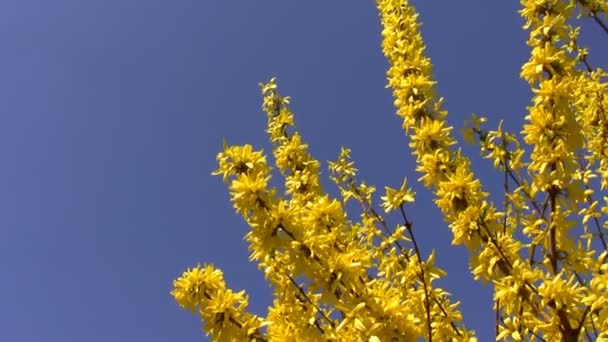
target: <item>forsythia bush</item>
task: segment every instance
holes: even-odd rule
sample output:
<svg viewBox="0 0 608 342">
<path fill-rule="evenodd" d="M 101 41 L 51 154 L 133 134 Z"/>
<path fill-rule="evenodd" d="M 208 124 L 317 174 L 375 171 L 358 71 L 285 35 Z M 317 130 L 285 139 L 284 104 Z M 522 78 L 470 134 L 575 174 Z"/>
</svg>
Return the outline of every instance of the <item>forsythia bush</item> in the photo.
<svg viewBox="0 0 608 342">
<path fill-rule="evenodd" d="M 579 18 L 588 17 L 608 33 L 605 21 L 608 10 L 607 0 L 523 0 L 521 12 L 529 34 L 530 58 L 522 67 L 521 77 L 529 83 L 534 95 L 520 136 L 498 129 L 483 129 L 484 118 L 473 116 L 462 130 L 466 141 L 479 144 L 483 157 L 491 160 L 504 182 L 504 204 L 493 204 L 471 168 L 471 161 L 458 150 L 452 128 L 447 125 L 441 98 L 436 97 L 429 58 L 425 55 L 416 12 L 407 0 L 377 0 L 382 28 L 382 49 L 390 64 L 387 76 L 397 113 L 401 117 L 422 183 L 435 194 L 435 202 L 453 234 L 453 245 L 465 245 L 470 255 L 470 269 L 476 279 L 493 286 L 496 321 L 496 339 L 553 341 L 608 340 L 608 253 L 605 233 L 608 226 L 608 197 L 604 196 L 608 183 L 608 73 L 589 64 L 586 50 L 576 44 L 580 28 L 574 25 Z M 200 313 L 206 333 L 219 341 L 356 341 L 475 340 L 475 333 L 465 326 L 457 303 L 451 301 L 448 293 L 433 283 L 444 274 L 435 264 L 435 255 L 421 255 L 407 209 L 415 196 L 405 180 L 400 188 L 387 188 L 380 204 L 372 200 L 375 188 L 356 179 L 357 170 L 345 147 L 335 162 L 329 162 L 330 177 L 340 190 L 341 198 L 332 198 L 321 187 L 319 178 L 320 164 L 309 153 L 301 135 L 295 129 L 293 113 L 289 110 L 289 98 L 279 94 L 274 78 L 261 86 L 275 164 L 285 180 L 283 194 L 270 185 L 271 169 L 263 152 L 249 146 L 225 146 L 217 158 L 220 167 L 213 173 L 228 183 L 232 204 L 251 228 L 246 236 L 252 256 L 274 288 L 274 301 L 263 318 L 246 312 L 247 294 L 227 289 L 222 272 L 210 265 L 193 267 L 175 281 L 172 294 L 180 306 Z M 360 218 L 347 217 L 344 207 L 349 200 L 361 204 Z M 396 228 L 388 226 L 385 216 L 394 213 L 401 222 Z"/>
</svg>

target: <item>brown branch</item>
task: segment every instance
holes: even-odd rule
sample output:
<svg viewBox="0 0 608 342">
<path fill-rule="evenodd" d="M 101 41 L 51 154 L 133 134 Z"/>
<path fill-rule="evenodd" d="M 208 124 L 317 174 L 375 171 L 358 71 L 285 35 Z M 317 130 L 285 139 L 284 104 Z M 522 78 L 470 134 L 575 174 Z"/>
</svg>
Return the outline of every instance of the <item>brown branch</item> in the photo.
<svg viewBox="0 0 608 342">
<path fill-rule="evenodd" d="M 607 33 L 608 33 L 608 27 L 598 16 L 598 11 L 595 9 L 590 8 L 588 2 L 585 0 L 578 0 L 578 1 L 584 8 L 588 10 L 590 15 L 599 26 Z"/>
<path fill-rule="evenodd" d="M 591 15 L 594 20 L 605 32 L 606 33 L 608 33 L 608 25 L 605 24 L 598 16 L 596 12 L 592 12 L 592 14 Z"/>
<path fill-rule="evenodd" d="M 293 285 L 293 286 L 297 288 L 302 296 L 309 302 L 322 317 L 323 319 L 329 323 L 332 328 L 335 328 L 335 324 L 322 310 L 322 309 L 317 306 L 308 296 L 303 287 L 296 282 L 288 273 L 287 277 Z M 316 327 L 320 330 L 321 334 L 324 334 L 324 331 L 318 323 L 316 319 L 315 318 L 315 323 Z"/>
<path fill-rule="evenodd" d="M 556 243 L 556 226 L 553 221 L 553 217 L 556 213 L 556 197 L 559 190 L 557 187 L 552 185 L 549 190 L 550 211 L 549 224 L 549 232 L 550 246 L 549 255 L 551 267 L 552 275 L 556 276 L 558 272 L 558 265 L 557 261 L 558 255 Z M 555 172 L 555 165 L 553 164 L 550 171 Z"/>
<path fill-rule="evenodd" d="M 422 284 L 424 289 L 425 295 L 424 302 L 425 300 L 425 307 L 427 318 L 428 340 L 430 342 L 432 342 L 432 328 L 430 312 L 429 294 L 427 286 L 424 268 L 422 264 L 421 254 L 412 229 L 412 223 L 408 220 L 403 207 L 403 203 L 400 206 L 400 211 L 406 228 L 414 245 L 415 251 L 421 271 Z"/>
</svg>

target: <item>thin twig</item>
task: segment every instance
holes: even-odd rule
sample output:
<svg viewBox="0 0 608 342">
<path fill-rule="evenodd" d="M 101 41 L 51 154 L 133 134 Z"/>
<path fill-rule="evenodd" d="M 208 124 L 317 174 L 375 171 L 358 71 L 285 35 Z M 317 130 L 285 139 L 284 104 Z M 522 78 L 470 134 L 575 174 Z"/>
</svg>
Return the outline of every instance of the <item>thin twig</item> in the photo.
<svg viewBox="0 0 608 342">
<path fill-rule="evenodd" d="M 427 286 L 424 268 L 422 264 L 421 254 L 412 229 L 412 223 L 408 220 L 402 203 L 400 206 L 400 211 L 406 228 L 412 240 L 415 250 L 418 261 L 421 271 L 421 275 L 425 296 L 424 300 L 427 318 L 428 340 L 430 342 L 432 342 L 432 328 L 430 312 L 429 294 Z"/>
</svg>

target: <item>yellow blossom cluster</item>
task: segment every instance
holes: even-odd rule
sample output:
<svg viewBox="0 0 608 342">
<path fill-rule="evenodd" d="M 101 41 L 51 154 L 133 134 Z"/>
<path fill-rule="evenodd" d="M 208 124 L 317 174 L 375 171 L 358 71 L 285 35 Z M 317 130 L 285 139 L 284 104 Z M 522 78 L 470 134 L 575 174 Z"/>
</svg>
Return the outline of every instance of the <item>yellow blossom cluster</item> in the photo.
<svg viewBox="0 0 608 342">
<path fill-rule="evenodd" d="M 244 311 L 248 303 L 247 297 L 243 291 L 236 293 L 227 288 L 221 271 L 216 269 L 211 264 L 203 267 L 199 266 L 188 270 L 180 277 L 174 281 L 174 287 L 172 294 L 180 306 L 193 312 L 197 309 L 205 324 L 204 329 L 216 340 L 228 341 L 255 340 L 263 340 L 260 329 L 264 323 L 261 319 Z"/>
<path fill-rule="evenodd" d="M 593 286 L 595 279 L 606 279 L 601 269 L 606 258 L 606 243 L 600 221 L 599 202 L 593 199 L 592 178 L 600 177 L 602 190 L 606 188 L 606 128 L 606 72 L 600 69 L 594 69 L 586 62 L 587 51 L 576 44 L 580 28 L 570 24 L 576 13 L 598 19 L 605 9 L 605 2 L 542 0 L 523 1 L 521 13 L 526 21 L 524 28 L 530 31 L 531 58 L 522 67 L 521 77 L 530 83 L 534 95 L 522 134 L 524 143 L 531 149 L 530 162 L 524 162 L 526 151 L 515 135 L 504 131 L 501 123 L 496 131 L 484 131 L 480 125 L 487 120 L 474 115 L 463 132 L 468 143 L 479 139 L 483 156 L 504 174 L 505 197 L 502 211 L 485 199 L 487 195 L 471 170 L 470 161 L 451 147 L 456 142 L 445 120 L 447 113 L 441 109 L 442 100 L 435 96 L 429 60 L 425 55 L 416 12 L 407 1 L 379 0 L 378 5 L 383 26 L 383 51 L 390 63 L 388 86 L 393 89 L 397 114 L 403 118 L 412 151 L 416 157 L 422 182 L 437 194 L 436 202 L 453 232 L 455 244 L 465 244 L 471 252 L 471 267 L 475 277 L 493 284 L 497 324 L 497 338 L 558 340 L 575 341 L 580 337 L 602 336 L 608 329 L 605 311 L 597 309 L 605 303 L 606 291 Z M 587 224 L 591 219 L 597 227 L 594 233 Z M 583 232 L 573 239 L 574 231 Z M 599 245 L 603 253 L 593 249 Z"/>
<path fill-rule="evenodd" d="M 490 160 L 503 179 L 504 197 L 501 204 L 492 203 L 472 169 L 471 162 L 459 148 L 432 79 L 432 66 L 419 31 L 418 14 L 408 0 L 376 0 L 382 26 L 382 50 L 389 62 L 388 87 L 392 89 L 397 115 L 402 118 L 421 183 L 434 193 L 436 204 L 453 235 L 453 244 L 466 246 L 470 254 L 470 268 L 474 278 L 494 287 L 495 339 L 553 341 L 608 340 L 608 249 L 604 232 L 608 227 L 608 195 L 599 200 L 608 186 L 608 89 L 605 71 L 588 63 L 588 51 L 577 44 L 580 27 L 572 24 L 577 18 L 588 17 L 608 32 L 602 19 L 607 13 L 606 0 L 522 0 L 521 14 L 529 33 L 530 59 L 522 66 L 521 77 L 529 83 L 533 96 L 520 137 L 503 129 L 501 121 L 495 131 L 482 128 L 487 119 L 473 115 L 462 130 L 466 142 L 479 144 L 483 158 Z M 221 272 L 209 265 L 190 269 L 174 282 L 173 296 L 180 306 L 199 313 L 206 333 L 220 341 L 416 341 L 476 341 L 475 333 L 465 327 L 458 305 L 435 281 L 446 274 L 435 265 L 435 251 L 423 257 L 408 210 L 416 198 L 406 178 L 398 189 L 387 186 L 379 204 L 373 199 L 377 188 L 357 179 L 357 171 L 348 148 L 342 148 L 336 161 L 329 162 L 330 178 L 341 194 L 335 199 L 320 184 L 320 162 L 309 153 L 308 146 L 297 130 L 289 99 L 279 93 L 275 78 L 261 85 L 274 166 L 283 179 L 280 190 L 272 182 L 272 169 L 264 152 L 249 145 L 233 146 L 226 144 L 217 156 L 218 168 L 212 174 L 221 176 L 228 187 L 234 208 L 251 228 L 245 236 L 251 256 L 274 289 L 274 300 L 265 318 L 246 313 L 247 299 L 245 293 L 227 289 Z M 349 200 L 358 203 L 359 217 L 346 210 Z"/>
<path fill-rule="evenodd" d="M 419 337 L 438 340 L 472 340 L 474 335 L 462 325 L 462 316 L 457 308 L 458 304 L 450 302 L 448 293 L 432 283 L 444 273 L 434 265 L 435 253 L 423 259 L 405 210 L 405 205 L 414 201 L 414 193 L 404 183 L 399 190 L 388 187 L 381 206 L 388 212 L 398 210 L 402 215 L 402 223 L 392 230 L 372 199 L 375 188 L 358 182 L 349 149 L 343 148 L 337 161 L 330 163 L 331 178 L 341 190 L 341 199 L 333 198 L 321 188 L 319 177 L 320 163 L 312 157 L 295 126 L 288 98 L 279 95 L 274 78 L 261 86 L 264 97 L 263 108 L 268 117 L 267 132 L 270 138 L 276 167 L 284 179 L 284 192 L 281 196 L 278 190 L 270 186 L 271 170 L 262 151 L 255 151 L 250 145 L 238 146 L 226 145 L 217 158 L 219 167 L 213 174 L 222 176 L 229 186 L 231 200 L 237 213 L 241 214 L 251 229 L 245 236 L 250 245 L 251 259 L 257 262 L 274 288 L 274 301 L 264 319 L 245 313 L 242 293 L 235 294 L 223 288 L 223 280 L 219 281 L 220 272 L 209 267 L 190 270 L 175 282 L 173 295 L 184 308 L 199 308 L 201 318 L 205 321 L 205 331 L 213 336 L 246 336 L 251 340 L 264 339 L 275 341 L 298 340 L 366 341 L 415 340 Z M 232 317 L 241 325 L 210 319 L 218 315 L 218 307 L 209 303 L 219 300 L 215 297 L 235 298 L 240 305 L 228 305 L 222 313 L 225 317 Z M 362 210 L 358 223 L 348 216 L 343 206 L 352 198 L 360 203 Z M 222 291 L 207 290 L 207 296 L 201 296 L 199 288 L 209 289 L 211 284 L 220 282 Z M 232 330 L 242 327 L 239 335 Z"/>
</svg>

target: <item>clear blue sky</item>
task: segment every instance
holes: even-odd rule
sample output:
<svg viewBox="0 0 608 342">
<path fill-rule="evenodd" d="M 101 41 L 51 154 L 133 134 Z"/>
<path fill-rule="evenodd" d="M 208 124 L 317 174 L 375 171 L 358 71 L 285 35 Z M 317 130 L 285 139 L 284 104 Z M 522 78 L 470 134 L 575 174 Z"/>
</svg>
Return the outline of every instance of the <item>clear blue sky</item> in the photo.
<svg viewBox="0 0 608 342">
<path fill-rule="evenodd" d="M 320 161 L 334 160 L 341 144 L 351 147 L 364 179 L 381 189 L 386 185 L 399 186 L 404 174 L 417 179 L 400 121 L 394 114 L 390 91 L 384 88 L 386 64 L 380 50 L 379 24 L 373 1 L 323 1 L 93 0 L 22 0 L 0 2 L 0 341 L 203 341 L 198 319 L 178 308 L 169 294 L 172 280 L 186 268 L 200 262 L 212 262 L 223 269 L 230 287 L 249 291 L 252 311 L 263 314 L 271 301 L 270 293 L 255 265 L 249 263 L 244 237 L 247 227 L 232 209 L 222 180 L 210 175 L 224 136 L 231 143 L 249 143 L 269 151 L 257 83 L 277 75 L 283 93 L 292 96 L 298 127 Z M 488 115 L 493 126 L 502 117 L 517 132 L 530 97 L 527 85 L 518 78 L 520 65 L 529 56 L 516 1 L 480 1 L 417 1 L 427 45 L 452 124 L 458 125 L 473 112 Z M 417 201 L 412 214 L 423 250 L 437 249 L 438 264 L 450 273 L 441 284 L 461 300 L 467 326 L 476 329 L 482 341 L 493 340 L 491 291 L 472 281 L 464 248 L 452 248 L 449 230 L 440 218 L 428 191 L 416 185 Z M 606 66 L 608 51 L 597 27 L 591 26 L 583 41 L 595 40 L 590 61 Z M 475 149 L 468 149 L 485 184 L 497 177 L 478 157 Z"/>
</svg>

